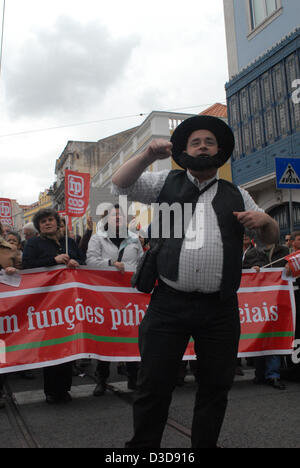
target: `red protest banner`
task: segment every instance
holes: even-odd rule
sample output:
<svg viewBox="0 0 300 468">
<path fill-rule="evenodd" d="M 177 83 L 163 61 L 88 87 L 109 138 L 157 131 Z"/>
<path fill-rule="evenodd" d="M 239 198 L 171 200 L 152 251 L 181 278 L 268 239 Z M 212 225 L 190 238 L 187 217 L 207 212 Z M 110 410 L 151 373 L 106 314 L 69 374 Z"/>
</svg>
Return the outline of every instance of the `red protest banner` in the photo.
<svg viewBox="0 0 300 468">
<path fill-rule="evenodd" d="M 39 367 L 76 359 L 86 356 L 98 359 L 123 361 L 139 359 L 138 345 L 138 326 L 146 311 L 149 300 L 149 295 L 140 294 L 130 286 L 131 273 L 121 274 L 115 271 L 105 271 L 91 270 L 84 267 L 72 270 L 61 267 L 47 269 L 28 270 L 21 273 L 22 281 L 18 288 L 0 284 L 0 340 L 5 343 L 5 349 L 0 345 L 0 353 L 5 353 L 6 363 L 0 363 L 0 372 L 6 372 L 8 368 L 16 370 Z"/>
<path fill-rule="evenodd" d="M 6 198 L 0 198 L 0 222 L 4 224 L 7 224 L 11 226 L 13 225 L 12 212 L 12 207 L 11 200 Z"/>
<path fill-rule="evenodd" d="M 18 288 L 0 283 L 0 373 L 47 366 L 86 357 L 110 361 L 122 361 L 139 360 L 138 341 L 138 326 L 147 311 L 150 296 L 131 289 L 130 280 L 132 273 L 128 272 L 124 274 L 111 270 L 100 271 L 82 267 L 78 269 L 67 269 L 63 266 L 54 268 L 29 270 L 21 272 L 21 282 Z M 240 356 L 248 356 L 268 354 L 288 354 L 292 352 L 293 346 L 295 315 L 295 308 L 292 283 L 281 279 L 282 269 L 269 269 L 260 273 L 244 272 L 239 293 L 239 301 L 241 324 Z M 185 352 L 185 359 L 195 359 L 192 339 Z"/>
<path fill-rule="evenodd" d="M 295 324 L 295 304 L 293 286 L 293 282 L 282 278 L 283 268 L 269 269 L 261 269 L 259 273 L 253 272 L 253 270 L 244 270 L 238 294 L 241 329 L 241 334 L 239 348 L 239 357 L 272 354 L 291 354 L 293 347 Z"/>
<path fill-rule="evenodd" d="M 293 278 L 294 277 L 298 277 L 300 274 L 300 250 L 293 252 L 285 257 L 286 261 L 287 260 L 291 270 Z"/>
<path fill-rule="evenodd" d="M 65 173 L 65 210 L 67 215 L 71 217 L 79 217 L 83 216 L 86 211 L 89 202 L 90 186 L 90 173 L 82 173 L 66 170 Z"/>
</svg>

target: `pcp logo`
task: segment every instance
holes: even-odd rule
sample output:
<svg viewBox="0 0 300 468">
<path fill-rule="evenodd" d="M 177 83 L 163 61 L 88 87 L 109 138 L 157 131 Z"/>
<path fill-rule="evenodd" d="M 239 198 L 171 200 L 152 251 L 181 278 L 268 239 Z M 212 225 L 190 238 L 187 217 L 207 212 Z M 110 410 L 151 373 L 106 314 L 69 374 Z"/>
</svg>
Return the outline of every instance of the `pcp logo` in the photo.
<svg viewBox="0 0 300 468">
<path fill-rule="evenodd" d="M 85 190 L 84 178 L 76 175 L 70 174 L 68 177 L 68 201 L 69 209 L 74 213 L 79 214 L 83 208 L 85 204 L 84 202 Z"/>
<path fill-rule="evenodd" d="M 85 212 L 89 201 L 90 173 L 77 173 L 72 171 L 66 170 L 65 173 L 65 192 L 66 204 L 65 211 L 68 216 L 82 216 Z"/>
<path fill-rule="evenodd" d="M 11 205 L 10 201 L 7 201 L 4 200 L 0 201 L 0 214 L 1 218 L 11 217 L 12 213 L 11 212 Z"/>
<path fill-rule="evenodd" d="M 69 175 L 68 178 L 68 193 L 70 197 L 81 198 L 85 197 L 84 196 L 84 180 L 82 176 Z"/>
</svg>

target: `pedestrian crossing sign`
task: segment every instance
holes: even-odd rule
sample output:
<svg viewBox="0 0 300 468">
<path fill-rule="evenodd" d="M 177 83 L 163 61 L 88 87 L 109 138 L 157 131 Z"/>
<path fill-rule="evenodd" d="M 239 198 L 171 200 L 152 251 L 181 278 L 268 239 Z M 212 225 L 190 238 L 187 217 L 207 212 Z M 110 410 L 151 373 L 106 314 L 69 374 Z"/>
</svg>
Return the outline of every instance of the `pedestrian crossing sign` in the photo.
<svg viewBox="0 0 300 468">
<path fill-rule="evenodd" d="M 277 188 L 298 189 L 300 188 L 300 157 L 298 158 L 275 158 L 276 172 L 276 184 Z"/>
</svg>

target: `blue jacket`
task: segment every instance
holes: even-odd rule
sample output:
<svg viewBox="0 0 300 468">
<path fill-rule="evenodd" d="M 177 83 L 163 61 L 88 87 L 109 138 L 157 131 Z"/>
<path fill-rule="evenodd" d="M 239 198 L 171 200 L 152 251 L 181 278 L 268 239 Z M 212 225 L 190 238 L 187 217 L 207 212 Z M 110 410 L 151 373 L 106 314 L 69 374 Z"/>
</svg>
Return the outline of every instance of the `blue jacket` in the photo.
<svg viewBox="0 0 300 468">
<path fill-rule="evenodd" d="M 66 252 L 65 238 L 61 238 L 58 245 L 54 240 L 44 237 L 37 236 L 30 239 L 26 242 L 23 253 L 22 264 L 22 268 L 25 269 L 44 267 L 57 266 L 55 259 L 56 256 Z M 68 254 L 71 259 L 75 259 L 80 264 L 84 264 L 84 254 L 80 250 L 75 242 L 72 238 L 68 238 Z"/>
</svg>

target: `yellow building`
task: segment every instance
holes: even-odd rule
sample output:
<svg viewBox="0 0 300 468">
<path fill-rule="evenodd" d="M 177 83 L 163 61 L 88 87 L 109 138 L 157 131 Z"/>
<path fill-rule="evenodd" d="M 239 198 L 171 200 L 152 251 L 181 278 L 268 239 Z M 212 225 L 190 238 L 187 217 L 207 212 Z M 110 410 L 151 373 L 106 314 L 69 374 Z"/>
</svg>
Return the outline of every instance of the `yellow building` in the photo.
<svg viewBox="0 0 300 468">
<path fill-rule="evenodd" d="M 38 211 L 43 208 L 52 208 L 52 200 L 50 195 L 48 194 L 48 190 L 44 190 L 46 191 L 40 193 L 38 202 L 36 202 L 28 206 L 26 210 L 24 210 L 24 224 L 31 222 L 34 216 L 37 212 Z"/>
</svg>

